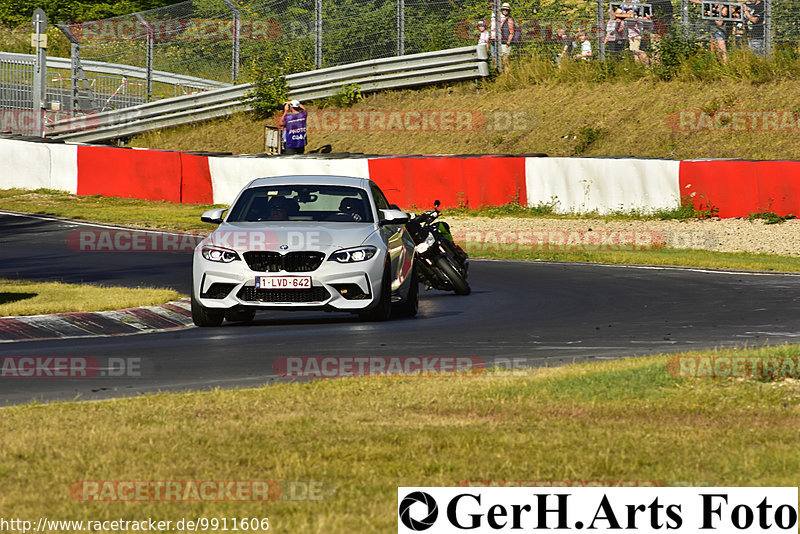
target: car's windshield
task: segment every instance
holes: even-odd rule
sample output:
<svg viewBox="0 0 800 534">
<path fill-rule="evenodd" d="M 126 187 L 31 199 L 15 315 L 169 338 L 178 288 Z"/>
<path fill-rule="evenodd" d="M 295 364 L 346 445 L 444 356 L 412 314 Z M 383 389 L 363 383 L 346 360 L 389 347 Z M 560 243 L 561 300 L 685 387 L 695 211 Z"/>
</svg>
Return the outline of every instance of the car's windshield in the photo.
<svg viewBox="0 0 800 534">
<path fill-rule="evenodd" d="M 312 221 L 373 223 L 373 217 L 367 192 L 361 188 L 341 186 L 311 185 L 283 185 L 256 187 L 245 190 L 231 210 L 227 222 L 260 221 Z"/>
</svg>

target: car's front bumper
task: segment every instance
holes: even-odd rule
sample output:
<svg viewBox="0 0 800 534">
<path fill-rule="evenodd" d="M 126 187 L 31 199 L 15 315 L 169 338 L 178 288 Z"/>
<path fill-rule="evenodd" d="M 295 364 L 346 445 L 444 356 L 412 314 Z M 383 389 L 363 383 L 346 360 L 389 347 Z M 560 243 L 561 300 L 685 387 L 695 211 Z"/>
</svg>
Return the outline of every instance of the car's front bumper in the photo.
<svg viewBox="0 0 800 534">
<path fill-rule="evenodd" d="M 199 252 L 195 252 L 193 264 L 194 296 L 201 305 L 208 308 L 225 309 L 244 307 L 259 309 L 317 309 L 358 312 L 370 308 L 380 295 L 385 253 L 378 253 L 367 261 L 343 264 L 325 259 L 316 270 L 308 272 L 257 272 L 250 269 L 244 260 L 222 263 L 206 260 Z M 255 276 L 311 276 L 313 289 L 255 289 Z"/>
</svg>

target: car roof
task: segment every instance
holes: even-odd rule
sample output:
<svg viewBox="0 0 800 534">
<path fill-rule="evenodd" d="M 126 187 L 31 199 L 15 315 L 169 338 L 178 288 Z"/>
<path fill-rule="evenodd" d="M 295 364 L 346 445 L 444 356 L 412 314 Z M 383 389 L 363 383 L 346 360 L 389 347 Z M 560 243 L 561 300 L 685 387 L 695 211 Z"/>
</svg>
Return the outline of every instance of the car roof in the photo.
<svg viewBox="0 0 800 534">
<path fill-rule="evenodd" d="M 345 186 L 356 187 L 368 189 L 368 179 L 355 177 L 322 175 L 285 175 L 287 176 L 266 177 L 253 180 L 248 186 L 248 188 L 266 186 L 289 185 L 322 185 Z"/>
</svg>

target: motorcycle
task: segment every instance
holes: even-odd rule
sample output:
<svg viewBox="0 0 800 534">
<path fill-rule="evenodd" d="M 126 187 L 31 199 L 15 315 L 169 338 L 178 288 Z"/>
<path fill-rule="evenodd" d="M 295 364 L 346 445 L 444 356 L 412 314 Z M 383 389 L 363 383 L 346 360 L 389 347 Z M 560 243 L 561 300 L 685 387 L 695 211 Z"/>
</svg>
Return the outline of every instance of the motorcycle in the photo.
<svg viewBox="0 0 800 534">
<path fill-rule="evenodd" d="M 459 295 L 470 295 L 471 289 L 467 281 L 468 269 L 468 255 L 454 242 L 448 225 L 444 222 L 435 222 L 440 213 L 438 209 L 440 203 L 437 199 L 434 203 L 434 209 L 415 216 L 405 226 L 416 245 L 416 253 L 419 279 L 426 284 L 426 289 L 434 288 L 439 290 L 452 291 Z"/>
</svg>

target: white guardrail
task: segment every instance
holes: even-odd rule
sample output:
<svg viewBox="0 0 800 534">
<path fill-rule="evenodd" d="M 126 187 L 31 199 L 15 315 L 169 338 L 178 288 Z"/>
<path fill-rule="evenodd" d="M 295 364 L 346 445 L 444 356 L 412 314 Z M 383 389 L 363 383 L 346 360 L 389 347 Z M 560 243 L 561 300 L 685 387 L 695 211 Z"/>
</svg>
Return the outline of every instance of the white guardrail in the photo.
<svg viewBox="0 0 800 534">
<path fill-rule="evenodd" d="M 373 60 L 288 75 L 286 79 L 290 98 L 305 101 L 334 96 L 347 84 L 357 84 L 362 93 L 423 85 L 432 83 L 474 79 L 490 75 L 486 51 L 484 46 L 470 46 L 460 48 Z M 194 94 L 170 98 L 123 109 L 61 120 L 47 125 L 46 137 L 79 142 L 97 142 L 128 136 L 166 127 L 181 125 L 225 116 L 250 109 L 247 96 L 253 84 L 243 84 Z"/>
<path fill-rule="evenodd" d="M 157 70 L 152 70 L 152 81 L 168 84 L 185 86 L 202 89 L 208 89 L 226 87 L 231 87 L 233 84 Z M 138 78 L 142 80 L 146 79 L 147 72 L 145 68 L 127 65 L 87 60 L 80 60 L 83 71 L 107 75 Z M 0 52 L 0 59 L 33 64 L 35 60 L 35 55 L 25 54 Z M 47 69 L 60 69 L 71 70 L 71 58 L 47 57 Z"/>
</svg>

